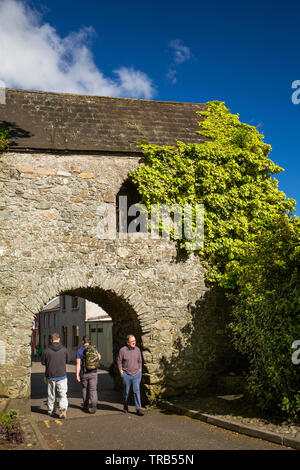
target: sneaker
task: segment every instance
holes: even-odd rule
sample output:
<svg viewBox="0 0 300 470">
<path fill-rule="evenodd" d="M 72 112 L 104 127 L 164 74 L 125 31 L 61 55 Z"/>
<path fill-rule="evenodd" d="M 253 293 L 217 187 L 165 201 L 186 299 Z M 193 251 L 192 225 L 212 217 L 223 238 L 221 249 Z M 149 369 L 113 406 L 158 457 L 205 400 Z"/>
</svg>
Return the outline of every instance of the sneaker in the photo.
<svg viewBox="0 0 300 470">
<path fill-rule="evenodd" d="M 92 403 L 91 409 L 90 410 L 90 414 L 95 414 L 97 409 L 97 403 Z"/>
<path fill-rule="evenodd" d="M 55 411 L 49 411 L 47 412 L 49 417 L 53 417 L 55 413 L 53 412 Z"/>
<path fill-rule="evenodd" d="M 59 412 L 59 416 L 57 416 L 61 419 L 65 419 L 66 417 L 66 411 L 68 410 L 64 409 L 61 409 Z"/>
<path fill-rule="evenodd" d="M 144 412 L 140 409 L 139 410 L 138 409 L 136 413 L 138 414 L 136 415 L 143 416 L 144 416 Z"/>
</svg>

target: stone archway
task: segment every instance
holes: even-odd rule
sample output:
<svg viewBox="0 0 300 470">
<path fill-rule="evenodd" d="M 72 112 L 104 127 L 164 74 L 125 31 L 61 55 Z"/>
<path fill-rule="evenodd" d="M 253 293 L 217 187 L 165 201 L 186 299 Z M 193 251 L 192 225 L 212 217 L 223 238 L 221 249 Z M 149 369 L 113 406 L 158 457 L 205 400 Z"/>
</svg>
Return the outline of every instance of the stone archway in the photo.
<svg viewBox="0 0 300 470">
<path fill-rule="evenodd" d="M 0 397 L 21 398 L 30 396 L 30 352 L 31 330 L 34 317 L 50 299 L 65 292 L 82 292 L 86 295 L 95 288 L 103 302 L 108 302 L 109 295 L 124 303 L 127 315 L 135 318 L 139 327 L 145 367 L 144 380 L 145 390 L 150 401 L 162 396 L 170 396 L 204 387 L 214 370 L 207 367 L 214 362 L 218 354 L 217 345 L 225 343 L 222 323 L 223 307 L 215 305 L 213 292 L 208 303 L 205 299 L 209 290 L 205 283 L 205 271 L 198 255 L 181 256 L 174 242 L 166 239 L 154 239 L 140 233 L 112 239 L 99 238 L 97 231 L 99 220 L 98 208 L 102 203 L 114 205 L 116 196 L 129 171 L 139 165 L 139 158 L 123 156 L 104 156 L 98 159 L 91 155 L 11 153 L 2 155 L 0 165 L 1 185 L 5 185 L 5 203 L 10 210 L 0 210 L 1 256 L 0 313 Z M 115 314 L 116 323 L 119 317 Z"/>
<path fill-rule="evenodd" d="M 144 367 L 143 384 L 146 397 L 151 402 L 162 396 L 174 396 L 186 391 L 196 390 L 209 384 L 213 366 L 221 350 L 218 345 L 224 343 L 224 332 L 222 328 L 224 321 L 222 300 L 218 302 L 214 293 L 202 287 L 202 295 L 199 286 L 199 272 L 191 279 L 191 273 L 198 265 L 198 259 L 193 256 L 183 261 L 178 260 L 167 267 L 163 262 L 155 277 L 151 277 L 151 268 L 140 270 L 140 283 L 128 275 L 128 279 L 121 277 L 119 271 L 98 266 L 92 271 L 88 264 L 81 265 L 80 269 L 68 268 L 53 272 L 51 276 L 27 276 L 10 297 L 4 305 L 2 319 L 9 319 L 11 327 L 6 336 L 6 363 L 2 365 L 1 384 L 1 395 L 10 398 L 30 398 L 30 375 L 31 367 L 30 354 L 31 328 L 34 317 L 50 299 L 61 294 L 78 295 L 99 304 L 111 315 L 115 324 L 114 343 L 114 357 L 123 343 L 129 329 L 135 334 L 142 351 Z M 178 291 L 178 286 L 186 279 L 189 287 L 182 292 Z"/>
<path fill-rule="evenodd" d="M 13 122 L 23 133 L 0 158 L 0 188 L 2 197 L 0 211 L 0 398 L 27 398 L 30 393 L 30 352 L 31 330 L 34 317 L 49 300 L 63 292 L 76 292 L 93 297 L 92 291 L 104 302 L 112 304 L 115 298 L 139 329 L 145 367 L 144 379 L 145 389 L 150 400 L 163 396 L 170 396 L 198 389 L 207 385 L 226 339 L 224 333 L 224 313 L 226 309 L 205 284 L 205 271 L 198 256 L 193 255 L 181 257 L 174 242 L 164 239 L 149 239 L 145 231 L 142 237 L 105 239 L 99 236 L 98 226 L 103 215 L 99 208 L 109 205 L 115 214 L 117 196 L 131 171 L 145 162 L 136 145 L 141 138 L 158 145 L 173 145 L 174 139 L 200 143 L 204 138 L 194 132 L 198 127 L 198 117 L 194 111 L 206 109 L 204 104 L 164 103 L 96 97 L 86 97 L 15 90 L 6 90 L 6 104 L 1 111 L 3 120 Z M 189 122 L 182 135 L 182 116 Z M 41 117 L 40 108 L 43 104 L 43 125 L 39 125 Z M 93 125 L 86 124 L 86 116 L 91 116 Z M 115 321 L 123 318 L 114 313 Z M 74 133 L 74 121 L 78 131 Z"/>
<path fill-rule="evenodd" d="M 24 298 L 12 298 L 7 301 L 4 312 L 8 314 L 12 311 L 18 312 L 18 317 L 23 326 L 22 331 L 22 338 L 20 333 L 14 336 L 14 348 L 10 341 L 6 341 L 6 355 L 8 369 L 13 363 L 12 374 L 8 373 L 4 382 L 1 378 L 2 395 L 13 398 L 24 398 L 30 395 L 30 358 L 31 354 L 30 345 L 32 322 L 35 316 L 49 300 L 60 294 L 79 295 L 104 307 L 111 316 L 115 324 L 114 344 L 115 356 L 119 347 L 124 344 L 124 334 L 126 338 L 126 329 L 134 332 L 142 349 L 143 349 L 143 337 L 149 332 L 145 326 L 149 312 L 140 295 L 136 292 L 130 282 L 123 281 L 114 276 L 109 276 L 99 269 L 92 277 L 83 267 L 81 271 L 67 269 L 52 278 L 42 282 Z M 16 325 L 19 319 L 14 318 Z M 124 333 L 121 333 L 121 326 Z M 121 310 L 120 315 L 117 313 Z"/>
<path fill-rule="evenodd" d="M 175 395 L 188 388 L 197 387 L 198 378 L 205 373 L 205 352 L 203 361 L 199 362 L 199 348 L 189 346 L 189 339 L 193 330 L 193 313 L 191 308 L 207 289 L 203 287 L 199 273 L 199 259 L 193 256 L 183 262 L 176 260 L 171 263 L 166 261 L 174 251 L 174 244 L 158 240 L 156 246 L 153 242 L 150 250 L 144 241 L 133 243 L 134 252 L 138 259 L 146 261 L 145 248 L 150 251 L 149 257 L 155 261 L 156 269 L 143 264 L 135 269 L 135 275 L 131 275 L 129 261 L 125 271 L 111 266 L 94 266 L 92 270 L 88 262 L 76 267 L 50 271 L 26 272 L 16 272 L 14 280 L 10 282 L 18 287 L 10 291 L 6 290 L 7 297 L 3 300 L 0 330 L 6 331 L 6 361 L 1 366 L 1 395 L 10 398 L 24 398 L 30 396 L 30 354 L 31 330 L 34 317 L 48 301 L 59 294 L 72 293 L 96 302 L 103 306 L 113 318 L 119 332 L 123 326 L 135 330 L 143 353 L 144 369 L 144 386 L 148 399 L 152 401 L 162 395 Z M 124 261 L 129 246 L 118 247 L 118 256 Z M 117 332 L 115 336 L 115 353 L 123 339 Z M 177 290 L 184 282 L 188 282 L 188 288 L 181 291 Z M 176 376 L 179 369 L 184 381 L 177 381 Z M 120 307 L 123 311 L 124 315 L 119 314 Z"/>
</svg>

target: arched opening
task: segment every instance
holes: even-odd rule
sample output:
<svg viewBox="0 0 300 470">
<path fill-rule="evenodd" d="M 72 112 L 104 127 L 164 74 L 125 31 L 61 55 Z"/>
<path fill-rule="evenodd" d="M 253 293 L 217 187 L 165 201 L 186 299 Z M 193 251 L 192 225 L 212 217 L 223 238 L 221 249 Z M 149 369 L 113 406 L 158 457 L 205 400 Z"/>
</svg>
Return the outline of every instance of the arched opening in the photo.
<svg viewBox="0 0 300 470">
<path fill-rule="evenodd" d="M 119 349 L 126 344 L 126 336 L 130 333 L 135 335 L 139 347 L 143 352 L 141 327 L 135 309 L 124 299 L 111 290 L 95 287 L 85 287 L 60 292 L 58 296 L 48 302 L 41 312 L 37 315 L 33 330 L 32 339 L 33 343 L 31 349 L 32 353 L 31 384 L 31 408 L 36 417 L 47 413 L 47 387 L 43 379 L 45 367 L 40 363 L 38 348 L 44 349 L 49 344 L 49 336 L 54 332 L 59 332 L 62 343 L 68 348 L 71 360 L 67 366 L 69 407 L 71 412 L 75 417 L 81 414 L 81 386 L 76 380 L 75 373 L 76 353 L 82 344 L 82 337 L 86 334 L 91 337 L 91 342 L 97 346 L 101 354 L 105 356 L 105 363 L 101 362 L 101 367 L 98 373 L 98 407 L 105 410 L 114 411 L 122 409 L 122 385 L 116 362 Z M 97 317 L 93 319 L 86 317 L 86 309 L 89 302 L 106 314 L 106 325 Z M 101 344 L 101 334 L 98 330 L 107 328 L 107 320 L 109 318 L 111 339 L 110 344 Z M 147 402 L 146 397 L 142 387 L 143 407 Z M 106 354 L 110 347 L 112 355 Z M 110 338 L 108 332 L 105 339 Z M 110 362 L 106 359 L 111 357 Z"/>
</svg>

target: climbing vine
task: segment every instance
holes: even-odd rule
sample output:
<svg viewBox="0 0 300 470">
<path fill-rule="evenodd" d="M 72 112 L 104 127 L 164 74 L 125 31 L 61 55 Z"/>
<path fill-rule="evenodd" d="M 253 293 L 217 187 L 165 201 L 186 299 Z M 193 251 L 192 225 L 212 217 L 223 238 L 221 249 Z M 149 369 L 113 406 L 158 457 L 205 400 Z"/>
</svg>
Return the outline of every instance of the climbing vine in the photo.
<svg viewBox="0 0 300 470">
<path fill-rule="evenodd" d="M 132 181 L 137 184 L 142 203 L 150 210 L 151 204 L 203 204 L 205 212 L 204 226 L 205 246 L 199 253 L 208 268 L 207 280 L 228 288 L 236 287 L 239 274 L 238 266 L 247 244 L 255 243 L 257 236 L 268 222 L 280 214 L 293 213 L 295 201 L 287 198 L 277 187 L 278 182 L 273 176 L 283 170 L 268 157 L 271 147 L 263 141 L 263 137 L 255 127 L 240 122 L 238 115 L 232 115 L 223 103 L 215 101 L 207 104 L 207 110 L 197 113 L 205 118 L 201 124 L 202 130 L 198 132 L 208 139 L 201 144 L 186 144 L 178 141 L 175 147 L 148 145 L 141 145 L 145 158 L 145 166 L 141 166 L 129 174 Z M 188 241 L 183 237 L 180 246 L 185 247 Z"/>
<path fill-rule="evenodd" d="M 278 182 L 275 176 L 283 170 L 268 157 L 272 147 L 264 142 L 264 136 L 253 126 L 240 122 L 238 115 L 233 115 L 221 101 L 208 102 L 206 110 L 198 113 L 202 117 L 200 134 L 207 139 L 201 144 L 177 142 L 176 146 L 141 145 L 146 163 L 130 173 L 130 177 L 137 186 L 141 197 L 141 203 L 145 204 L 149 212 L 153 204 L 181 205 L 188 204 L 203 204 L 205 213 L 204 224 L 204 246 L 198 253 L 207 269 L 207 282 L 224 287 L 233 303 L 231 327 L 236 348 L 249 357 L 250 371 L 248 378 L 248 392 L 264 408 L 275 408 L 296 419 L 300 417 L 300 369 L 291 361 L 293 341 L 300 340 L 300 251 L 300 221 L 294 216 L 295 202 L 278 189 Z M 187 248 L 187 240 L 183 237 L 180 242 L 182 248 Z"/>
</svg>

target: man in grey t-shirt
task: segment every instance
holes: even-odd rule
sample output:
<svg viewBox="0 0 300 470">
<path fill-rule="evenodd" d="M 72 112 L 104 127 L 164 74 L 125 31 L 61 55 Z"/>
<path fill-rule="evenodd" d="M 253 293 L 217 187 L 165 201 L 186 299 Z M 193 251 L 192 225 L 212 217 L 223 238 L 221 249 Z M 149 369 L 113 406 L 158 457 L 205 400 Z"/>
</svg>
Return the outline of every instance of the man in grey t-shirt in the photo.
<svg viewBox="0 0 300 470">
<path fill-rule="evenodd" d="M 136 345 L 136 338 L 132 335 L 127 335 L 127 346 L 125 346 L 120 349 L 117 361 L 118 366 L 124 387 L 123 404 L 123 410 L 126 414 L 128 411 L 128 403 L 129 393 L 131 385 L 133 389 L 134 401 L 136 409 L 137 415 L 142 416 L 144 415 L 141 404 L 140 391 L 140 385 L 142 374 L 142 358 L 140 350 Z"/>
</svg>

